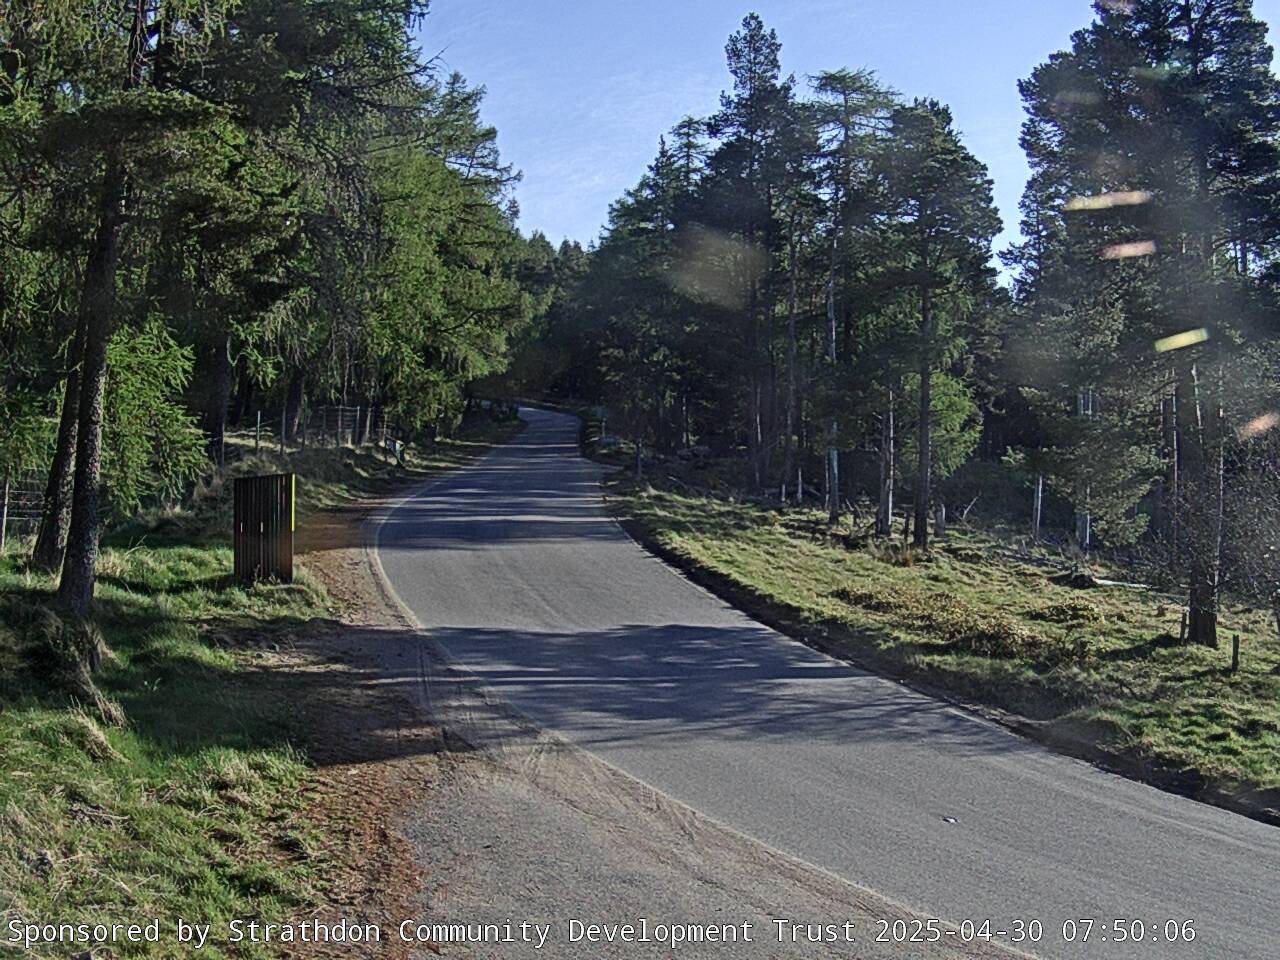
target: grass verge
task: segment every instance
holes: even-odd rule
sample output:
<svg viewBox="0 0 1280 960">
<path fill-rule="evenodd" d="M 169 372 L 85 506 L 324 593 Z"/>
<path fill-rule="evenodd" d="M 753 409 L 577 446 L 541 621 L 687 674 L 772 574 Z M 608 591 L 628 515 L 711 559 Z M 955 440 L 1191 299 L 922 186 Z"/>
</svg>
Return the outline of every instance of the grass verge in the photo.
<svg viewBox="0 0 1280 960">
<path fill-rule="evenodd" d="M 616 477 L 610 492 L 614 508 L 633 535 L 730 601 L 786 632 L 837 656 L 986 712 L 1036 739 L 1132 777 L 1280 823 L 1280 646 L 1268 614 L 1228 603 L 1222 612 L 1223 649 L 1213 650 L 1179 644 L 1180 602 L 1153 590 L 1113 587 L 1081 588 L 1050 555 L 1021 551 L 982 533 L 955 530 L 926 555 L 877 541 L 831 535 L 821 511 L 769 507 L 696 491 L 682 481 L 637 484 L 632 478 Z M 1230 635 L 1241 637 L 1242 659 L 1238 673 L 1230 670 Z"/>
<path fill-rule="evenodd" d="M 0 556 L 0 917 L 44 924 L 144 923 L 161 920 L 161 943 L 115 944 L 101 957 L 275 956 L 271 946 L 213 944 L 202 951 L 175 942 L 171 928 L 178 917 L 222 927 L 232 918 L 285 919 L 322 902 L 337 870 L 331 839 L 323 836 L 304 712 L 313 689 L 298 673 L 279 668 L 296 635 L 335 614 L 335 603 L 304 568 L 293 584 L 239 588 L 231 579 L 229 483 L 203 489 L 189 506 L 155 513 L 116 528 L 104 542 L 93 625 L 65 624 L 53 611 L 54 578 L 31 572 L 14 550 Z M 229 475 L 287 469 L 300 473 L 300 528 L 326 511 L 466 461 L 517 430 L 518 424 L 481 421 L 455 441 L 442 442 L 401 469 L 368 450 L 311 450 L 284 456 L 240 456 Z M 102 657 L 89 697 L 58 681 L 70 630 L 94 633 Z M 26 954 L 35 957 L 81 955 L 93 943 L 39 945 Z"/>
</svg>

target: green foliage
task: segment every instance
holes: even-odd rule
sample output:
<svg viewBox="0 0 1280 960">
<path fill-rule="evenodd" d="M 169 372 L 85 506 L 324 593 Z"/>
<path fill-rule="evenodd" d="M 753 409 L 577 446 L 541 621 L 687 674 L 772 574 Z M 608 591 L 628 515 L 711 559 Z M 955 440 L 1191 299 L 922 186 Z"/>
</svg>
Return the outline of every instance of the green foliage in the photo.
<svg viewBox="0 0 1280 960">
<path fill-rule="evenodd" d="M 505 369 L 512 340 L 550 299 L 525 288 L 526 245 L 515 229 L 510 189 L 518 178 L 498 157 L 495 131 L 479 119 L 483 91 L 423 60 L 417 34 L 427 7 L 421 0 L 181 0 L 159 4 L 64 3 L 60 0 L 0 1 L 0 404 L 16 426 L 0 443 L 0 470 L 49 470 L 49 490 L 65 491 L 80 522 L 70 522 L 76 571 L 64 600 L 87 610 L 100 514 L 115 520 L 182 496 L 223 452 L 228 421 L 253 407 L 283 408 L 290 433 L 309 404 L 341 403 L 374 410 L 402 437 L 445 432 L 461 422 L 469 384 Z M 51 443 L 66 384 L 79 375 L 82 393 L 67 404 L 60 435 L 101 451 L 70 491 L 73 466 Z M 66 511 L 49 510 L 40 541 L 56 555 Z M 102 382 L 107 384 L 104 415 L 95 414 Z"/>
<path fill-rule="evenodd" d="M 191 350 L 178 346 L 163 325 L 154 321 L 137 330 L 121 329 L 110 343 L 110 378 L 106 401 L 106 434 L 110 439 L 102 475 L 108 503 L 116 513 L 126 515 L 139 509 L 147 499 L 176 500 L 205 468 L 202 436 L 180 403 L 174 399 L 189 378 L 192 365 Z"/>
<path fill-rule="evenodd" d="M 934 478 L 943 479 L 949 477 L 971 457 L 979 442 L 981 431 L 981 418 L 971 390 L 963 381 L 946 374 L 935 374 L 932 379 L 931 394 L 931 440 Z M 920 379 L 918 374 L 908 374 L 903 378 L 902 413 L 899 419 L 904 437 L 901 454 L 905 463 L 914 463 L 917 454 L 915 429 L 920 407 L 919 399 Z"/>
</svg>

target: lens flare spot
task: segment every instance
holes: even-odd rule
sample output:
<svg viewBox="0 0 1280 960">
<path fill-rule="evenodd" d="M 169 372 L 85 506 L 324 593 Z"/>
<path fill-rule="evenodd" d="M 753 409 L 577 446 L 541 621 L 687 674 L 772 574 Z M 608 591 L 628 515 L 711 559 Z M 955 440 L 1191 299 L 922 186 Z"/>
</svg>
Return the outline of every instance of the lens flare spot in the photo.
<svg viewBox="0 0 1280 960">
<path fill-rule="evenodd" d="M 1152 241 L 1136 241 L 1132 242 L 1111 245 L 1103 249 L 1101 256 L 1103 260 L 1117 260 L 1134 258 L 1152 255 L 1156 252 L 1156 244 Z"/>
<path fill-rule="evenodd" d="M 1280 426 L 1280 413 L 1272 412 L 1257 417 L 1250 421 L 1239 429 L 1238 435 L 1241 440 L 1256 438 Z"/>
<path fill-rule="evenodd" d="M 1155 351 L 1161 353 L 1184 349 L 1205 342 L 1211 337 L 1207 328 L 1198 328 L 1157 340 L 1154 345 Z"/>
<path fill-rule="evenodd" d="M 1066 203 L 1065 210 L 1070 212 L 1103 210 L 1118 207 L 1142 205 L 1151 201 L 1153 195 L 1148 191 L 1140 191 L 1121 191 L 1104 193 L 1099 195 L 1074 197 Z"/>
</svg>

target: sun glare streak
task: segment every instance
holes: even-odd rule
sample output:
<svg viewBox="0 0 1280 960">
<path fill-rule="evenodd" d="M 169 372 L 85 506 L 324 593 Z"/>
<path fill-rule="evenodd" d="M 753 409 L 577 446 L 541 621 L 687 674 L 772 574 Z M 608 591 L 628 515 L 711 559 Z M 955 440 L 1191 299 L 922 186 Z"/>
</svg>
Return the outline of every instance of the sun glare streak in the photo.
<svg viewBox="0 0 1280 960">
<path fill-rule="evenodd" d="M 1121 191 L 1105 193 L 1099 195 L 1074 197 L 1066 203 L 1065 210 L 1070 212 L 1102 210 L 1125 206 L 1133 206 L 1149 203 L 1153 195 L 1148 191 L 1138 191 Z"/>
<path fill-rule="evenodd" d="M 1136 241 L 1127 243 L 1115 244 L 1104 248 L 1101 254 L 1103 260 L 1116 260 L 1133 258 L 1152 255 L 1157 250 L 1154 241 Z"/>
<path fill-rule="evenodd" d="M 1162 353 L 1182 349 L 1202 343 L 1208 340 L 1210 336 L 1208 328 L 1198 328 L 1157 340 L 1154 345 L 1155 352 Z"/>
<path fill-rule="evenodd" d="M 1239 439 L 1244 440 L 1255 438 L 1270 431 L 1280 425 L 1280 413 L 1272 412 L 1255 418 L 1240 428 L 1238 435 Z"/>
</svg>

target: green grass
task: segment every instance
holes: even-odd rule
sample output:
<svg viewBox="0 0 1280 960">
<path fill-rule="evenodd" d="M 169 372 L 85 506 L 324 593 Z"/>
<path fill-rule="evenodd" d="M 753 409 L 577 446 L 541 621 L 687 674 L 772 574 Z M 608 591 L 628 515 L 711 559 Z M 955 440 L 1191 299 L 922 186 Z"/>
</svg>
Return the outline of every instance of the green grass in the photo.
<svg viewBox="0 0 1280 960">
<path fill-rule="evenodd" d="M 884 542 L 831 535 L 821 512 L 802 509 L 779 510 L 685 487 L 637 485 L 630 479 L 615 482 L 616 507 L 640 534 L 663 552 L 811 640 L 869 667 L 932 687 L 972 703 L 1000 708 L 1029 720 L 1023 727 L 1070 748 L 1095 747 L 1124 762 L 1124 769 L 1157 780 L 1168 774 L 1238 796 L 1269 790 L 1259 803 L 1272 807 L 1280 782 L 1280 647 L 1270 615 L 1228 603 L 1221 615 L 1222 650 L 1180 645 L 1180 600 L 1154 591 L 1111 587 L 1080 589 L 1065 585 L 1060 558 L 1030 553 L 975 531 L 954 531 L 925 556 Z M 1230 673 L 1230 635 L 1242 637 L 1242 669 Z M 1135 579 L 1133 572 L 1099 570 L 1123 580 Z"/>
<path fill-rule="evenodd" d="M 308 846 L 305 812 L 297 798 L 310 770 L 298 745 L 297 706 L 282 675 L 261 667 L 252 652 L 215 648 L 209 636 L 252 636 L 256 644 L 285 643 L 291 630 L 328 609 L 322 589 L 303 573 L 297 583 L 240 590 L 227 582 L 231 551 L 210 546 L 177 546 L 133 551 L 107 549 L 102 556 L 96 622 L 110 652 L 94 678 L 99 690 L 123 709 L 128 726 L 116 729 L 44 681 L 51 666 L 44 645 L 54 580 L 22 572 L 14 553 L 0 558 L 0 704 L 0 894 L 4 915 L 34 922 L 124 922 L 151 917 L 220 920 L 249 915 L 282 916 L 315 895 L 317 876 L 312 860 L 297 854 Z M 174 956 L 176 948 L 168 936 L 153 955 Z M 67 956 L 65 947 L 35 950 L 34 956 Z M 146 950 L 116 949 L 122 955 L 152 955 Z"/>
<path fill-rule="evenodd" d="M 102 700 L 80 702 L 53 678 L 61 668 L 59 636 L 75 628 L 53 614 L 56 579 L 28 571 L 18 550 L 0 555 L 0 917 L 41 923 L 166 922 L 160 945 L 115 946 L 110 956 L 187 956 L 167 926 L 175 917 L 218 925 L 232 918 L 284 919 L 322 898 L 330 863 L 306 798 L 312 796 L 303 710 L 309 692 L 297 673 L 272 668 L 271 655 L 311 621 L 336 613 L 320 584 L 300 568 L 294 584 L 237 587 L 231 579 L 229 483 L 206 488 L 186 508 L 158 511 L 112 530 L 100 559 L 94 625 L 108 651 L 92 680 Z M 397 481 L 454 465 L 518 429 L 518 425 L 485 423 L 412 459 L 410 470 L 390 465 L 368 450 L 312 450 L 287 457 L 240 458 L 230 474 L 293 468 L 300 474 L 300 525 L 322 510 L 384 491 Z M 68 956 L 88 948 L 37 947 L 31 957 Z M 234 956 L 271 956 L 269 949 L 234 947 Z M 232 948 L 222 943 L 200 952 L 214 957 Z"/>
</svg>

